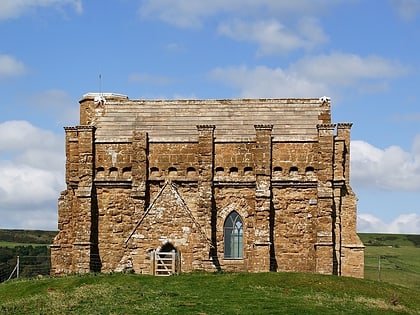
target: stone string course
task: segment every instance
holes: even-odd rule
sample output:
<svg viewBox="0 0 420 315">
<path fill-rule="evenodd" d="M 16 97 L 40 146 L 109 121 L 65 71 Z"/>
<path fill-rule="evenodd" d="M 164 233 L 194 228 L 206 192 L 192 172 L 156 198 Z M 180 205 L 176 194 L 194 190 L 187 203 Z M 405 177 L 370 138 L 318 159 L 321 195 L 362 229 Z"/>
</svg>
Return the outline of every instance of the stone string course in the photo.
<svg viewBox="0 0 420 315">
<path fill-rule="evenodd" d="M 272 271 L 308 272 L 357 277 L 363 277 L 364 261 L 364 247 L 356 233 L 356 197 L 350 186 L 350 123 L 331 124 L 330 102 L 311 99 L 176 100 L 132 100 L 118 94 L 104 94 L 102 101 L 93 94 L 86 94 L 80 102 L 80 126 L 66 127 L 66 189 L 60 195 L 58 202 L 58 233 L 51 248 L 51 274 L 122 271 L 131 268 L 135 273 L 153 274 L 152 252 L 170 247 L 178 252 L 180 261 L 177 272 L 189 272 L 194 270 L 267 272 Z M 224 255 L 224 223 L 231 211 L 237 211 L 243 223 L 243 258 L 227 260 Z"/>
</svg>

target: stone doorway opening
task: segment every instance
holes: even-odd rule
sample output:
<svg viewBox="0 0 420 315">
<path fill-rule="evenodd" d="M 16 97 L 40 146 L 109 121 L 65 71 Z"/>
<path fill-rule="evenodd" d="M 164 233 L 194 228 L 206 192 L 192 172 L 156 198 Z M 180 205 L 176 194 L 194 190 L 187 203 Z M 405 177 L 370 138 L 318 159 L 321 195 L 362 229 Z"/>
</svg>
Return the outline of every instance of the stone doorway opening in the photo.
<svg viewBox="0 0 420 315">
<path fill-rule="evenodd" d="M 160 276 L 168 276 L 180 273 L 180 251 L 175 248 L 171 243 L 167 243 L 159 249 L 158 249 L 153 252 L 152 259 L 152 270 L 153 275 Z"/>
</svg>

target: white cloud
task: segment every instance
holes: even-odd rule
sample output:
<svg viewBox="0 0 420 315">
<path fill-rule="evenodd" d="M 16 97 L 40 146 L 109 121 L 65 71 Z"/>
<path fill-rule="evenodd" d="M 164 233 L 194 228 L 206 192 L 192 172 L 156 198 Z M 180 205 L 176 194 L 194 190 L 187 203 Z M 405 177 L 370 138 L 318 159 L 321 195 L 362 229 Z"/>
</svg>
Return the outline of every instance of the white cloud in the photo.
<svg viewBox="0 0 420 315">
<path fill-rule="evenodd" d="M 261 0 L 257 1 L 253 0 L 202 0 L 198 1 L 184 0 L 147 0 L 142 2 L 139 10 L 141 17 L 156 17 L 170 24 L 180 27 L 201 27 L 205 18 L 219 14 L 232 14 L 234 17 L 240 15 L 246 16 L 270 18 L 282 16 L 286 17 L 291 13 L 296 13 L 300 15 L 309 15 L 316 12 L 320 12 L 329 5 L 337 4 L 340 1 L 328 0 L 320 0 L 316 1 L 310 0 L 281 1 L 277 0 Z"/>
<path fill-rule="evenodd" d="M 311 97 L 320 95 L 329 94 L 328 87 L 319 81 L 311 81 L 297 74 L 285 71 L 280 68 L 273 69 L 265 66 L 261 66 L 251 69 L 244 66 L 240 67 L 220 68 L 212 70 L 211 77 L 214 79 L 239 89 L 241 97 L 249 98 L 258 97 Z"/>
<path fill-rule="evenodd" d="M 25 229 L 48 230 L 57 230 L 58 226 L 57 227 L 58 218 L 56 206 L 57 204 L 55 201 L 55 208 L 53 211 L 53 205 L 46 204 L 45 207 L 36 208 L 32 206 L 19 210 L 19 215 L 8 216 L 7 227 L 5 224 L 4 228 L 9 228 L 13 227 L 19 229 Z M 24 218 L 24 220 L 21 219 Z"/>
<path fill-rule="evenodd" d="M 408 214 L 402 214 L 397 217 L 392 221 L 390 223 L 386 223 L 372 215 L 368 214 L 358 214 L 358 226 L 357 228 L 358 232 L 380 233 L 403 234 L 420 234 L 420 215 L 413 213 Z"/>
<path fill-rule="evenodd" d="M 320 55 L 307 57 L 300 60 L 296 63 L 290 66 L 290 71 L 298 73 L 302 76 L 311 80 L 320 80 L 326 83 L 337 86 L 347 86 L 353 84 L 357 81 L 362 80 L 387 79 L 397 77 L 407 73 L 408 69 L 397 62 L 389 60 L 379 56 L 368 56 L 364 57 L 354 54 L 336 53 L 332 53 L 327 55 Z"/>
<path fill-rule="evenodd" d="M 284 25 L 274 19 L 268 20 L 261 20 L 251 23 L 238 20 L 222 23 L 219 27 L 219 33 L 239 41 L 249 41 L 258 43 L 259 47 L 257 53 L 260 55 L 269 55 L 283 53 L 287 53 L 300 48 L 308 49 L 325 42 L 327 38 L 316 19 L 310 18 L 305 18 L 300 20 L 297 30 L 289 29 Z"/>
<path fill-rule="evenodd" d="M 60 9 L 66 6 L 71 6 L 77 13 L 81 14 L 83 10 L 82 4 L 82 0 L 0 0 L 0 20 L 5 20 L 7 19 L 20 17 L 32 9 L 49 7 L 56 8 Z"/>
<path fill-rule="evenodd" d="M 370 85 L 374 82 L 405 74 L 405 67 L 383 58 L 370 56 L 364 57 L 348 54 L 338 54 L 334 53 L 329 55 L 322 55 L 304 58 L 284 69 L 280 68 L 269 68 L 265 66 L 261 66 L 250 69 L 244 66 L 214 69 L 211 73 L 212 78 L 238 89 L 241 97 L 312 97 L 322 95 L 334 96 L 339 93 L 339 88 L 352 87 L 363 87 L 366 79 Z"/>
<path fill-rule="evenodd" d="M 43 203 L 50 200 L 58 199 L 57 188 L 63 184 L 61 178 L 57 178 L 57 174 L 53 171 L 29 166 L 29 165 L 8 161 L 0 161 L 0 196 L 2 208 L 16 209 L 22 206 L 26 206 L 26 207 Z"/>
<path fill-rule="evenodd" d="M 13 228 L 35 228 L 55 229 L 57 220 L 57 200 L 60 192 L 64 187 L 64 169 L 65 165 L 63 137 L 46 130 L 38 128 L 25 121 L 7 121 L 0 124 L 0 215 L 2 219 L 0 224 L 4 227 Z"/>
<path fill-rule="evenodd" d="M 420 11 L 420 0 L 391 0 L 391 3 L 394 8 L 397 12 L 399 16 L 403 18 L 405 20 L 414 20 Z"/>
<path fill-rule="evenodd" d="M 21 153 L 27 150 L 37 149 L 46 150 L 61 150 L 63 146 L 61 137 L 58 136 L 49 131 L 38 128 L 26 121 L 7 121 L 0 124 L 0 154 L 7 152 Z"/>
<path fill-rule="evenodd" d="M 18 60 L 12 56 L 3 54 L 0 54 L 0 79 L 9 77 L 18 76 L 24 74 L 26 71 L 26 67 L 23 62 L 22 62 Z"/>
<path fill-rule="evenodd" d="M 364 141 L 359 141 L 355 140 L 351 142 L 351 179 L 354 186 L 363 187 L 370 187 L 387 190 L 410 191 L 420 191 L 420 135 L 416 135 L 413 143 L 412 152 L 407 152 L 396 146 L 391 146 L 382 150 Z"/>
</svg>

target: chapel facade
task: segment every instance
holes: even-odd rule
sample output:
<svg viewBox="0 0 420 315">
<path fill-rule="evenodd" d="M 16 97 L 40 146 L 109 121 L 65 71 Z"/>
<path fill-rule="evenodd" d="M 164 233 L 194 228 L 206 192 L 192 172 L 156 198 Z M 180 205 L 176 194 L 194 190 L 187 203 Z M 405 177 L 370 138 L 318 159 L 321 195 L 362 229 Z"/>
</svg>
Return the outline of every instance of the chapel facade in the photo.
<svg viewBox="0 0 420 315">
<path fill-rule="evenodd" d="M 350 186 L 350 123 L 332 123 L 330 98 L 292 99 L 159 100 L 132 100 L 123 95 L 108 93 L 85 94 L 80 101 L 80 126 L 65 127 L 66 143 L 66 188 L 60 195 L 58 202 L 58 233 L 51 247 L 51 274 L 121 271 L 127 269 L 146 274 L 169 274 L 196 270 L 265 272 L 272 271 L 308 272 L 357 277 L 364 276 L 364 247 L 356 232 L 356 197 Z"/>
</svg>

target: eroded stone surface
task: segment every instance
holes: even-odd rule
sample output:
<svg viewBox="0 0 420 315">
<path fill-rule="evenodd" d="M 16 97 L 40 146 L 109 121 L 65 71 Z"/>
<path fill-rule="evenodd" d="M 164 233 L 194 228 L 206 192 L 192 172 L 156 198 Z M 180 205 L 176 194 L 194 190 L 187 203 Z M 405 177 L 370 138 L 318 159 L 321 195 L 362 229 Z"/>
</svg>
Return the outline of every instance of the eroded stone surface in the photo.
<svg viewBox="0 0 420 315">
<path fill-rule="evenodd" d="M 95 94 L 87 94 L 80 102 L 80 126 L 66 127 L 66 190 L 61 193 L 58 204 L 58 233 L 51 248 L 52 274 L 97 271 L 119 271 L 129 268 L 138 273 L 153 273 L 153 252 L 170 247 L 179 255 L 178 271 L 205 270 L 209 271 L 222 270 L 259 272 L 270 271 L 300 271 L 363 277 L 364 247 L 356 233 L 356 197 L 349 184 L 350 134 L 351 123 L 331 124 L 330 103 L 313 99 L 200 100 L 163 101 L 130 100 L 126 97 L 114 94 L 105 95 L 106 102 L 100 102 Z M 242 255 L 236 259 L 227 259 L 224 255 L 225 237 L 224 226 L 226 219 L 233 211 L 237 211 L 243 224 Z"/>
</svg>

